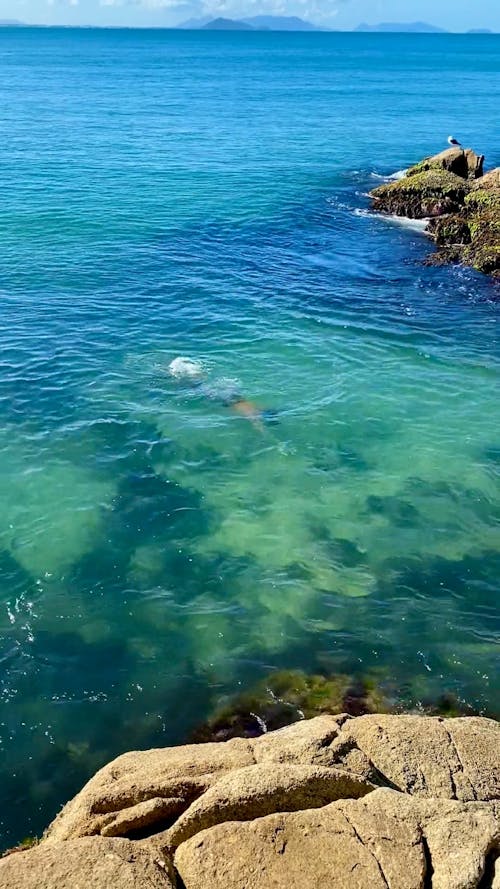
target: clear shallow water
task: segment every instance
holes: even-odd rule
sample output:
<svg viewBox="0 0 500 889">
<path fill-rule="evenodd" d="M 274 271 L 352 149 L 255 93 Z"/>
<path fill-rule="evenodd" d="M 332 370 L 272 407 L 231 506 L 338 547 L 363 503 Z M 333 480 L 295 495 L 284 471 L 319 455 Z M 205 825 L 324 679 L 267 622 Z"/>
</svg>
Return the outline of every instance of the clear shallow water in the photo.
<svg viewBox="0 0 500 889">
<path fill-rule="evenodd" d="M 479 710 L 494 713 L 499 694 L 497 593 L 500 560 L 498 288 L 471 270 L 425 268 L 419 263 L 430 247 L 418 230 L 369 216 L 365 194 L 382 176 L 440 148 L 449 132 L 485 152 L 491 165 L 499 164 L 497 114 L 499 37 L 246 34 L 0 30 L 0 93 L 7 127 L 2 156 L 0 383 L 0 565 L 2 843 L 40 831 L 63 803 L 100 764 L 127 748 L 179 742 L 224 698 L 279 667 L 374 675 L 407 707 L 450 693 Z M 234 386 L 280 421 L 261 429 L 197 389 L 179 385 L 166 373 L 169 362 L 180 354 L 203 362 L 207 387 Z"/>
</svg>

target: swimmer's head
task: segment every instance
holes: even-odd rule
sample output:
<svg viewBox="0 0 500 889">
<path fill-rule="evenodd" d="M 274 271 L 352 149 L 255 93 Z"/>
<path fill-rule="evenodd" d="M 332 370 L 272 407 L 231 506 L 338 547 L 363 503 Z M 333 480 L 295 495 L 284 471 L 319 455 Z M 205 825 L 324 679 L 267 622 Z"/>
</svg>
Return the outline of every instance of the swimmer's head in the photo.
<svg viewBox="0 0 500 889">
<path fill-rule="evenodd" d="M 184 380 L 194 382 L 201 381 L 204 375 L 202 364 L 199 362 L 187 357 L 183 357 L 179 356 L 172 360 L 168 367 L 168 371 L 172 377 L 178 380 Z"/>
</svg>

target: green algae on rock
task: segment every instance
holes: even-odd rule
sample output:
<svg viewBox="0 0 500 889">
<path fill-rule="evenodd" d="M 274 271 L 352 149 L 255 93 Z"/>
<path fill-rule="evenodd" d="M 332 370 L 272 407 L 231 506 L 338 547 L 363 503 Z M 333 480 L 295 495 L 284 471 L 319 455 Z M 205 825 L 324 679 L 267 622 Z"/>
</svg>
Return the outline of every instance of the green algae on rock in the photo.
<svg viewBox="0 0 500 889">
<path fill-rule="evenodd" d="M 212 717 L 192 733 L 194 741 L 221 741 L 236 737 L 254 737 L 324 713 L 343 712 L 353 716 L 377 712 L 388 712 L 392 709 L 379 684 L 370 677 L 353 677 L 346 674 L 322 675 L 316 674 L 310 675 L 298 670 L 281 670 L 267 676 L 248 691 L 234 697 L 216 709 Z"/>
<path fill-rule="evenodd" d="M 478 155 L 471 149 L 451 148 L 440 152 L 439 154 L 424 159 L 406 171 L 406 176 L 410 176 L 423 172 L 431 170 L 440 171 L 444 170 L 455 174 L 464 179 L 477 179 L 483 175 L 483 171 L 484 155 Z"/>
<path fill-rule="evenodd" d="M 417 219 L 438 216 L 457 211 L 462 207 L 470 186 L 468 181 L 447 170 L 432 168 L 428 168 L 408 175 L 394 182 L 380 186 L 371 192 L 374 208 L 378 211 Z"/>
<path fill-rule="evenodd" d="M 420 219 L 430 219 L 427 231 L 439 250 L 427 259 L 427 264 L 436 265 L 461 262 L 487 274 L 500 276 L 500 169 L 493 170 L 483 175 L 483 156 L 475 154 L 471 149 L 452 149 L 426 159 L 409 168 L 403 178 L 376 188 L 370 194 L 375 210 L 382 213 Z"/>
</svg>

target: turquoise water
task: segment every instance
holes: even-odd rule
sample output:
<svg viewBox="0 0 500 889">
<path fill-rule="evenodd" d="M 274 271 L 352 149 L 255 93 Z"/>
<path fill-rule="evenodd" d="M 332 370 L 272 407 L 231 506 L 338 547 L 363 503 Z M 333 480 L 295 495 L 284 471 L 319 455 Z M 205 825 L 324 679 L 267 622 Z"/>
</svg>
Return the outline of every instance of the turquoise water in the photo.
<svg viewBox="0 0 500 889">
<path fill-rule="evenodd" d="M 3 844 L 40 831 L 96 767 L 123 750 L 183 741 L 226 695 L 248 688 L 276 667 L 378 677 L 397 706 L 419 706 L 447 693 L 482 712 L 496 712 L 500 684 L 496 670 L 500 624 L 496 607 L 500 561 L 498 285 L 468 269 L 423 267 L 421 261 L 430 248 L 421 231 L 369 215 L 366 193 L 383 176 L 443 147 L 449 132 L 486 154 L 490 165 L 498 164 L 499 37 L 467 36 L 212 33 L 4 29 L 0 31 L 0 94 L 4 119 L 0 271 L 0 492 L 1 826 Z M 210 395 L 230 387 L 272 414 L 261 427 Z M 167 367 L 180 354 L 202 363 L 202 386 L 175 381 Z"/>
</svg>

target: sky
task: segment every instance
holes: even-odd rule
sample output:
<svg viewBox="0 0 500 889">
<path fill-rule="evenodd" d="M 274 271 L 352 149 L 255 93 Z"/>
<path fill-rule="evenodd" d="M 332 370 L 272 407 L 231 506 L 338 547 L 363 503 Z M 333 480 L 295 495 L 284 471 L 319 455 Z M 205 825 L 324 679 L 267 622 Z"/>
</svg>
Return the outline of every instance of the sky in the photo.
<svg viewBox="0 0 500 889">
<path fill-rule="evenodd" d="M 297 15 L 327 27 L 349 29 L 361 23 L 425 21 L 452 31 L 461 31 L 482 26 L 500 32 L 500 0 L 396 0 L 0 0 L 0 19 L 17 19 L 28 23 L 43 24 L 157 27 L 173 26 L 188 18 L 207 15 L 237 18 L 243 16 L 262 14 Z"/>
</svg>

